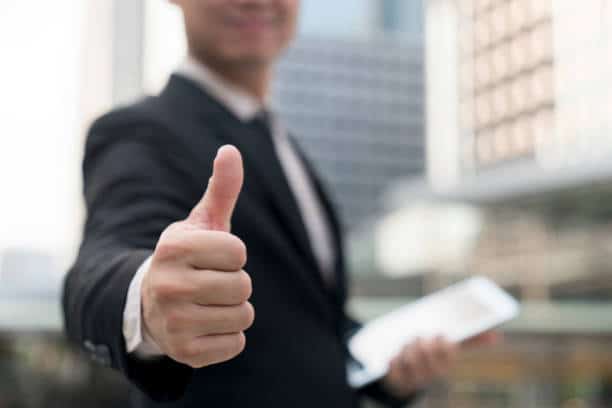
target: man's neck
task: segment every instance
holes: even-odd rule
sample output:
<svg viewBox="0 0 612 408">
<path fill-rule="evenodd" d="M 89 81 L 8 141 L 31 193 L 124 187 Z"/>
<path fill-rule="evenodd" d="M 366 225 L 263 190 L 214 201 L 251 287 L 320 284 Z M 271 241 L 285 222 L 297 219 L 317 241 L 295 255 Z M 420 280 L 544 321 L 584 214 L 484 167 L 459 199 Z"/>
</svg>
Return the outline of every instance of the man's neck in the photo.
<svg viewBox="0 0 612 408">
<path fill-rule="evenodd" d="M 229 64 L 221 63 L 204 58 L 194 57 L 196 60 L 205 65 L 216 74 L 232 85 L 251 95 L 263 104 L 265 103 L 268 95 L 272 69 L 272 65 L 260 63 L 246 64 Z"/>
</svg>

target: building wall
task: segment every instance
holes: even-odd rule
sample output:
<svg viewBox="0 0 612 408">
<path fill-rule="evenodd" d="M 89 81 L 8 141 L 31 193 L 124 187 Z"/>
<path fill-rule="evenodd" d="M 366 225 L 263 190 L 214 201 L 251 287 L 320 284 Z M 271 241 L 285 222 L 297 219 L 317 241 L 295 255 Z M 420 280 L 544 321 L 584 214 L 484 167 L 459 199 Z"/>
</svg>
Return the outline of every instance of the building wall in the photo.
<svg viewBox="0 0 612 408">
<path fill-rule="evenodd" d="M 429 177 L 433 184 L 442 188 L 456 187 L 474 176 L 521 163 L 534 164 L 533 171 L 563 170 L 605 159 L 612 152 L 611 121 L 611 37 L 612 5 L 603 0 L 585 2 L 540 0 L 428 0 L 427 7 L 428 142 L 430 154 L 428 162 Z"/>
<path fill-rule="evenodd" d="M 573 168 L 586 162 L 601 163 L 607 162 L 612 154 L 612 5 L 609 0 L 594 0 L 586 2 L 575 2 L 567 0 L 555 0 L 553 9 L 554 25 L 554 49 L 556 62 L 555 79 L 555 93 L 557 108 L 555 135 L 543 146 L 540 160 L 550 168 Z"/>
<path fill-rule="evenodd" d="M 454 187 L 459 183 L 460 173 L 459 137 L 458 118 L 458 76 L 456 39 L 458 31 L 457 13 L 452 3 L 445 0 L 432 0 L 427 3 L 426 13 L 425 42 L 426 101 L 427 105 L 426 113 L 427 137 L 427 172 L 430 183 L 435 190 L 442 190 Z"/>
</svg>

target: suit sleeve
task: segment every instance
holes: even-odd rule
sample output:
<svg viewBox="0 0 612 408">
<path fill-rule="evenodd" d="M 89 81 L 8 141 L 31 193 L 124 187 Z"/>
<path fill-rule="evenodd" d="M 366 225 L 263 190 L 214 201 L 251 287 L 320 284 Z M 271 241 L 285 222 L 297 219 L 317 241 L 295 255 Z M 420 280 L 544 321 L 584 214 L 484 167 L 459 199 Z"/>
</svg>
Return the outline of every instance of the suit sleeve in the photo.
<svg viewBox="0 0 612 408">
<path fill-rule="evenodd" d="M 93 126 L 88 136 L 83 164 L 84 187 L 87 215 L 82 242 L 77 258 L 64 283 L 63 302 L 65 328 L 70 339 L 82 347 L 95 360 L 119 370 L 132 382 L 151 398 L 158 401 L 174 400 L 180 398 L 192 375 L 192 369 L 166 357 L 151 361 L 142 361 L 128 354 L 122 332 L 123 315 L 129 284 L 140 265 L 151 255 L 159 236 L 166 226 L 185 217 L 195 198 L 184 196 L 186 191 L 194 191 L 184 185 L 193 181 L 180 165 L 188 160 L 168 145 L 172 135 L 162 127 L 145 123 L 116 125 L 107 120 Z"/>
<path fill-rule="evenodd" d="M 393 408 L 397 408 L 409 406 L 417 402 L 423 393 L 422 391 L 418 392 L 407 398 L 398 398 L 389 393 L 384 387 L 380 380 L 369 384 L 357 390 L 360 395 L 370 398 L 385 406 Z M 345 336 L 347 343 L 351 336 L 357 332 L 362 326 L 360 323 L 348 316 L 346 316 L 345 323 Z M 347 347 L 347 352 L 349 361 L 355 361 L 354 357 L 350 355 Z"/>
</svg>

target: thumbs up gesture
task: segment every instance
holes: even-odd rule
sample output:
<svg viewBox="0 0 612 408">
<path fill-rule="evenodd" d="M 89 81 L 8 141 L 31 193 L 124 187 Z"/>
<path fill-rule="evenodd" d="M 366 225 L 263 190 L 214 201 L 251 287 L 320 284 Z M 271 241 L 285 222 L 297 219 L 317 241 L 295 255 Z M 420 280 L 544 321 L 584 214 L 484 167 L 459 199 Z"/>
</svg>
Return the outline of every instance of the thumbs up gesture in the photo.
<svg viewBox="0 0 612 408">
<path fill-rule="evenodd" d="M 252 291 L 250 276 L 242 269 L 246 262 L 246 248 L 243 242 L 229 232 L 231 217 L 243 183 L 243 172 L 242 161 L 239 151 L 234 146 L 223 146 L 218 152 L 213 167 L 213 174 L 203 198 L 193 209 L 187 219 L 170 225 L 162 234 L 156 246 L 150 267 L 143 280 L 141 294 L 144 328 L 164 353 L 175 360 L 196 368 L 226 361 L 240 354 L 246 345 L 243 331 L 250 327 L 254 319 L 254 309 L 248 301 Z"/>
</svg>

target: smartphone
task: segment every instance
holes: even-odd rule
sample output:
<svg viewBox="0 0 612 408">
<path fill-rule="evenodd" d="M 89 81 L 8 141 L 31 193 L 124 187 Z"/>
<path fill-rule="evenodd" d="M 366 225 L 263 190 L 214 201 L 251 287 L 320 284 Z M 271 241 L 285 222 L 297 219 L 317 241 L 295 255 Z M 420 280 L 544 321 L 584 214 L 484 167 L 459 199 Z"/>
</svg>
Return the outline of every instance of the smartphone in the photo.
<svg viewBox="0 0 612 408">
<path fill-rule="evenodd" d="M 350 386 L 359 388 L 384 376 L 388 369 L 390 362 L 401 350 L 403 346 L 419 338 L 426 339 L 442 335 L 451 342 L 460 342 L 496 327 L 518 315 L 519 311 L 519 304 L 514 298 L 489 279 L 482 277 L 474 277 L 429 295 L 399 308 L 368 323 L 350 338 L 348 346 L 354 361 L 347 367 Z"/>
</svg>

